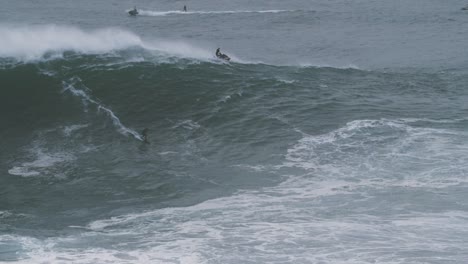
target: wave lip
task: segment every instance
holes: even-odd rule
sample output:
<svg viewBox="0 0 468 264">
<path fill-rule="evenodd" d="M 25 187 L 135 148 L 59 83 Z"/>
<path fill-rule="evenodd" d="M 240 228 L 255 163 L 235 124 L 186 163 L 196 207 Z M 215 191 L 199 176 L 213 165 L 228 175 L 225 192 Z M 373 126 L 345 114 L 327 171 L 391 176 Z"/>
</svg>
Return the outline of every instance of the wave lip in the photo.
<svg viewBox="0 0 468 264">
<path fill-rule="evenodd" d="M 106 53 L 115 50 L 125 49 L 134 46 L 142 46 L 142 40 L 135 34 L 116 28 L 107 28 L 87 32 L 77 28 L 65 26 L 50 25 L 32 26 L 16 26 L 0 25 L 0 34 L 2 37 L 0 44 L 0 57 L 10 58 L 12 57 L 24 61 L 39 60 L 49 53 L 61 54 L 66 51 L 73 51 L 81 53 Z"/>
<path fill-rule="evenodd" d="M 0 42 L 0 58 L 9 58 L 22 62 L 28 62 L 46 59 L 59 59 L 63 58 L 65 52 L 69 51 L 84 54 L 108 54 L 117 51 L 124 51 L 135 47 L 141 49 L 140 55 L 143 56 L 143 60 L 147 59 L 152 60 L 170 57 L 185 58 L 210 62 L 217 61 L 214 54 L 214 48 L 210 49 L 195 46 L 182 41 L 178 41 L 159 39 L 154 39 L 149 41 L 145 41 L 135 34 L 131 32 L 116 28 L 104 28 L 92 31 L 85 31 L 79 28 L 67 26 L 48 25 L 34 26 L 9 26 L 4 24 L 0 24 L 0 34 L 3 38 Z M 234 62 L 243 62 L 232 54 L 229 54 Z"/>
<path fill-rule="evenodd" d="M 0 34 L 3 38 L 0 42 L 0 59 L 6 58 L 21 62 L 31 62 L 54 59 L 62 59 L 67 51 L 83 54 L 110 54 L 127 57 L 131 61 L 135 61 L 135 55 L 138 61 L 167 61 L 171 63 L 173 58 L 214 63 L 227 63 L 215 57 L 215 46 L 201 47 L 183 40 L 155 39 L 145 40 L 132 32 L 117 28 L 103 28 L 91 31 L 87 31 L 71 26 L 45 25 L 33 26 L 0 24 Z M 249 11 L 195 11 L 191 12 L 175 11 L 156 12 L 156 11 L 141 10 L 142 15 L 155 15 L 153 16 L 176 14 L 210 14 L 243 13 L 267 13 L 292 12 L 295 10 L 271 10 Z M 310 67 L 346 69 L 359 69 L 359 67 L 352 65 L 337 66 L 326 64 L 299 63 L 299 65 L 271 65 L 273 66 L 298 66 L 306 68 Z M 231 58 L 231 62 L 242 64 L 261 64 L 270 65 L 261 61 L 253 61 L 239 58 L 233 51 L 225 50 Z"/>
</svg>

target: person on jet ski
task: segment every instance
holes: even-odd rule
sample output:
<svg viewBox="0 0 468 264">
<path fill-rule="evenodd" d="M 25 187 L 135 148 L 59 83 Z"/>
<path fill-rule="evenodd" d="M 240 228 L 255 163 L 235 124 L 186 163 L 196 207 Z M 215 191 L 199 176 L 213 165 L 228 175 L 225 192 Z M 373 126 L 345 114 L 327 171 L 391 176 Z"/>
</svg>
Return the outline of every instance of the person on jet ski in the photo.
<svg viewBox="0 0 468 264">
<path fill-rule="evenodd" d="M 220 48 L 219 47 L 216 51 L 216 57 L 229 61 L 230 59 L 230 57 L 225 54 L 224 54 L 220 52 Z"/>
<path fill-rule="evenodd" d="M 137 15 L 138 13 L 137 8 L 136 10 L 136 6 L 134 6 L 134 9 L 129 11 L 128 13 L 133 16 Z"/>
</svg>

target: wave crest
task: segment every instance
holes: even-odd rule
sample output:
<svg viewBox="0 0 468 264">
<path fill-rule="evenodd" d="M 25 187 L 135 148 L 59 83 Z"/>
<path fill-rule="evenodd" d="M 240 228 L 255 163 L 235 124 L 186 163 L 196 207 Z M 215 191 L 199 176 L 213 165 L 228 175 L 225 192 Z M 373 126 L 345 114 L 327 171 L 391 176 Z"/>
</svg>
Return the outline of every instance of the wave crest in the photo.
<svg viewBox="0 0 468 264">
<path fill-rule="evenodd" d="M 0 25 L 0 34 L 2 37 L 0 44 L 0 57 L 11 57 L 25 61 L 36 60 L 42 58 L 49 53 L 59 55 L 65 51 L 73 51 L 83 53 L 106 53 L 114 50 L 125 49 L 134 46 L 142 46 L 142 41 L 139 36 L 127 31 L 115 28 L 107 28 L 87 32 L 77 28 L 72 27 L 51 25 L 31 26 L 16 26 Z"/>
</svg>

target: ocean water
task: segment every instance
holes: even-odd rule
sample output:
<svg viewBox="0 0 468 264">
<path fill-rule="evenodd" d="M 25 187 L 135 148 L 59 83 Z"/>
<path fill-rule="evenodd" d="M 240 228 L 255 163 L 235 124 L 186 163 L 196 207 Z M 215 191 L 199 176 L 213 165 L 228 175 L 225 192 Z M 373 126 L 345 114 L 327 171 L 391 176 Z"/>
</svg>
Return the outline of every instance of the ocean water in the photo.
<svg viewBox="0 0 468 264">
<path fill-rule="evenodd" d="M 269 263 L 364 264 L 466 263 L 468 255 L 468 11 L 460 10 L 468 3 L 458 0 L 386 0 L 291 0 L 171 1 L 63 0 L 0 0 L 0 209 L 0 263 L 154 263 L 205 264 Z M 218 47 L 233 59 L 229 62 L 218 60 L 213 53 Z M 133 18 L 126 13 L 136 5 L 140 14 Z M 141 131 L 146 128 L 149 132 L 146 144 Z M 184 4 L 189 12 L 181 12 Z"/>
</svg>

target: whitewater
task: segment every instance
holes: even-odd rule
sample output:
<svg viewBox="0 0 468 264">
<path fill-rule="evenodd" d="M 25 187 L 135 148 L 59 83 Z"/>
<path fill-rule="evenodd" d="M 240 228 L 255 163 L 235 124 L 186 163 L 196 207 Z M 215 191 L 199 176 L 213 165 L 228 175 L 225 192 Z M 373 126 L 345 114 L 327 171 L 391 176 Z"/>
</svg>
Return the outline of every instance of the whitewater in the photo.
<svg viewBox="0 0 468 264">
<path fill-rule="evenodd" d="M 178 263 L 182 264 L 277 263 L 377 263 L 381 264 L 466 263 L 468 238 L 468 141 L 466 40 L 468 18 L 463 1 L 418 0 L 377 2 L 368 0 L 344 1 L 236 1 L 160 2 L 141 0 L 127 3 L 111 0 L 16 2 L 0 0 L 0 99 L 0 239 L 0 263 Z M 233 59 L 229 62 L 219 60 L 213 53 L 218 48 Z M 136 17 L 126 13 L 135 6 L 140 12 Z"/>
</svg>

